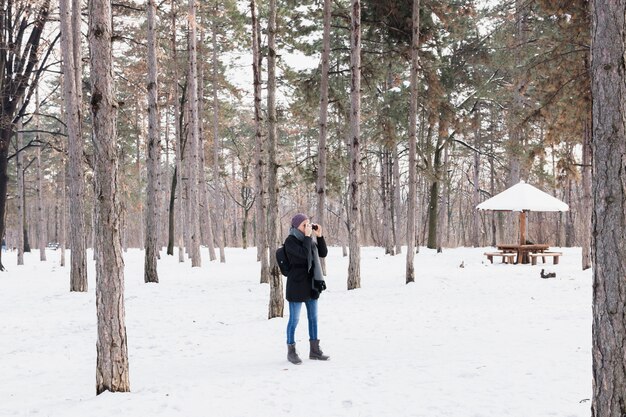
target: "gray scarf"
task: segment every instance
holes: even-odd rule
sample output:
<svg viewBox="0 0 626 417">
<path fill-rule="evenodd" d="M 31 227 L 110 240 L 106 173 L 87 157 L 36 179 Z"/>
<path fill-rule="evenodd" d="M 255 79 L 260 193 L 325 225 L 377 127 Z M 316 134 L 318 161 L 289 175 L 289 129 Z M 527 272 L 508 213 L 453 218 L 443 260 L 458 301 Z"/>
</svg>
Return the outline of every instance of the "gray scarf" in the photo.
<svg viewBox="0 0 626 417">
<path fill-rule="evenodd" d="M 317 247 L 316 239 L 314 239 L 312 234 L 312 245 L 311 249 L 312 253 L 312 257 L 308 257 L 308 271 L 310 271 L 312 266 L 314 267 L 314 280 L 319 281 L 323 281 L 324 279 L 322 272 L 321 264 Z M 291 227 L 290 231 L 290 235 L 295 237 L 303 243 L 305 236 L 299 229 Z"/>
</svg>

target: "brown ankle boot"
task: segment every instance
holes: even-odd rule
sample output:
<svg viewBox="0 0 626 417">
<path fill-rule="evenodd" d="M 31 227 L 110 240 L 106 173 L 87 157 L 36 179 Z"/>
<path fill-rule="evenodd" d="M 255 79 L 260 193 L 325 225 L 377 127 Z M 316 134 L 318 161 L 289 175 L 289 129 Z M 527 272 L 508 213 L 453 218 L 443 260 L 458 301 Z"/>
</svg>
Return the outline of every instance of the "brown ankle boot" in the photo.
<svg viewBox="0 0 626 417">
<path fill-rule="evenodd" d="M 319 345 L 319 339 L 315 339 L 317 340 L 310 340 L 310 351 L 309 358 L 313 360 L 320 360 L 325 361 L 330 359 L 330 357 L 323 354 L 323 353 Z"/>
</svg>

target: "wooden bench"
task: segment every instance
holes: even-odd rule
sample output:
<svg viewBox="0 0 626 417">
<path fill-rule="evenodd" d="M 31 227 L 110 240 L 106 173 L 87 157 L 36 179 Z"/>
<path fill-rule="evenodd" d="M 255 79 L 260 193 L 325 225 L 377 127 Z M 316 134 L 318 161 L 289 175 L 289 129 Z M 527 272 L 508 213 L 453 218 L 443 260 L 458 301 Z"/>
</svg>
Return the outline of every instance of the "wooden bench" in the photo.
<svg viewBox="0 0 626 417">
<path fill-rule="evenodd" d="M 546 263 L 546 257 L 552 257 L 553 259 L 553 264 L 556 264 L 555 265 L 559 263 L 559 258 L 563 254 L 559 252 L 538 252 L 536 253 L 530 253 L 528 256 L 530 257 L 532 265 L 536 265 L 537 263 L 537 257 L 541 257 L 544 264 Z"/>
<path fill-rule="evenodd" d="M 496 257 L 502 257 L 502 262 L 512 264 L 516 261 L 515 260 L 516 253 L 506 252 L 485 252 L 484 255 L 487 256 L 488 260 L 492 263 L 493 263 L 493 258 Z"/>
</svg>

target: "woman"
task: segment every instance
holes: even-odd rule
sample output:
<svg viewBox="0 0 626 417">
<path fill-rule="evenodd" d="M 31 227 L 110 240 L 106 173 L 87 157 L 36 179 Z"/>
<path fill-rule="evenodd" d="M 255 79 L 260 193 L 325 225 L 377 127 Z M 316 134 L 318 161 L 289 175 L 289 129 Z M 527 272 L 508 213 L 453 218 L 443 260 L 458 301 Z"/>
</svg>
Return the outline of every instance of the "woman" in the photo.
<svg viewBox="0 0 626 417">
<path fill-rule="evenodd" d="M 302 362 L 296 351 L 295 342 L 295 332 L 299 319 L 302 304 L 306 304 L 310 345 L 309 359 L 317 360 L 329 360 L 328 356 L 324 355 L 319 346 L 319 340 L 317 334 L 317 300 L 320 294 L 326 287 L 321 269 L 320 258 L 327 256 L 327 247 L 323 235 L 321 226 L 310 223 L 309 219 L 305 214 L 299 213 L 292 217 L 290 233 L 285 241 L 284 245 L 290 265 L 286 288 L 286 298 L 289 303 L 289 319 L 287 327 L 288 361 L 294 364 L 301 364 Z M 316 236 L 317 243 L 312 239 L 312 235 Z"/>
</svg>

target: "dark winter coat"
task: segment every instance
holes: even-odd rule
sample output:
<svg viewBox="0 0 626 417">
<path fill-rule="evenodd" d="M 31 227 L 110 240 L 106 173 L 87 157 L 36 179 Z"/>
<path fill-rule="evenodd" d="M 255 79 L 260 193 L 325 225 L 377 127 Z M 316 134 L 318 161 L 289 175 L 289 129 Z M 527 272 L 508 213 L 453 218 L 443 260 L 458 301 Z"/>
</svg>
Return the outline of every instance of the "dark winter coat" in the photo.
<svg viewBox="0 0 626 417">
<path fill-rule="evenodd" d="M 303 241 L 298 240 L 295 236 L 289 235 L 285 241 L 284 245 L 290 265 L 290 270 L 287 277 L 286 292 L 286 299 L 290 302 L 305 302 L 311 299 L 311 290 L 313 286 L 314 269 L 315 267 L 312 261 L 313 254 L 312 250 L 316 247 L 320 258 L 326 257 L 328 251 L 325 241 L 323 237 L 317 237 L 317 246 L 311 237 L 304 237 Z M 311 265 L 310 269 L 307 268 Z"/>
</svg>

